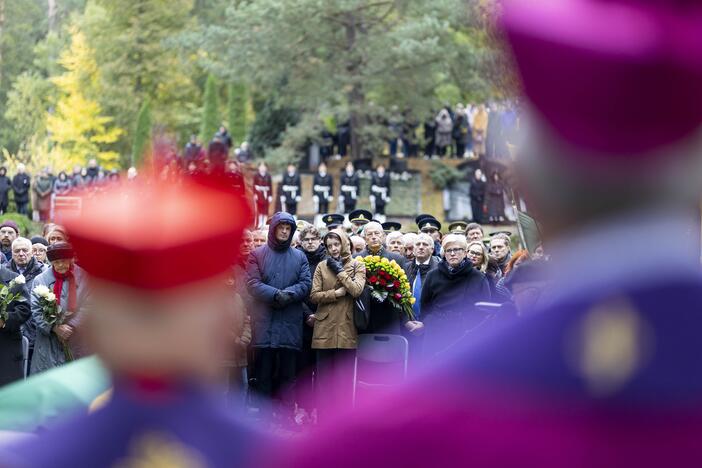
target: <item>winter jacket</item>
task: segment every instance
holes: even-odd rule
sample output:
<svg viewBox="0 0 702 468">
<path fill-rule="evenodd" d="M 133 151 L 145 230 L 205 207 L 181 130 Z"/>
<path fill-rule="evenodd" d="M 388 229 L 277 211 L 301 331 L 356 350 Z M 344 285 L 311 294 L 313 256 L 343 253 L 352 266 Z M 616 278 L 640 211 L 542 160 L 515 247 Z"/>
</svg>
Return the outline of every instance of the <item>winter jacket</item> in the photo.
<svg viewBox="0 0 702 468">
<path fill-rule="evenodd" d="M 53 331 L 53 327 L 44 320 L 38 297 L 32 293 L 31 300 L 32 319 L 36 325 L 36 335 L 30 373 L 35 374 L 61 365 L 66 362 L 63 347 L 58 337 Z M 74 327 L 75 331 L 68 343 L 76 360 L 83 355 L 84 351 L 79 345 L 80 323 L 86 307 L 89 293 L 86 279 L 86 273 L 79 266 L 74 266 L 74 273 L 76 281 L 77 305 L 77 310 L 73 311 L 66 323 Z M 43 285 L 49 288 L 52 292 L 56 279 L 52 268 L 51 267 L 35 278 L 31 288 Z M 68 281 L 64 281 L 59 304 L 67 309 L 69 288 Z"/>
<path fill-rule="evenodd" d="M 19 204 L 28 203 L 29 201 L 29 193 L 31 182 L 29 175 L 25 173 L 21 174 L 17 174 L 13 177 L 12 182 L 12 190 L 13 188 L 15 202 Z"/>
<path fill-rule="evenodd" d="M 10 291 L 13 293 L 20 293 L 24 299 L 23 301 L 13 301 L 8 307 L 8 319 L 4 327 L 0 329 L 0 387 L 6 384 L 23 378 L 23 364 L 21 327 L 29 318 L 31 313 L 27 285 L 17 285 Z M 4 267 L 0 267 L 0 282 L 7 286 L 12 279 L 18 276 L 17 274 Z"/>
<path fill-rule="evenodd" d="M 276 213 L 272 218 L 267 244 L 256 249 L 249 258 L 247 268 L 247 284 L 249 292 L 256 303 L 253 314 L 254 347 L 301 349 L 303 328 L 303 302 L 308 296 L 311 286 L 311 279 L 308 261 L 303 253 L 289 247 L 296 228 L 294 217 L 286 213 Z M 281 243 L 276 240 L 275 233 L 277 226 L 282 223 L 291 224 L 291 233 L 287 242 Z M 282 304 L 279 299 L 290 296 L 289 302 Z"/>
<path fill-rule="evenodd" d="M 336 275 L 328 265 L 329 259 L 320 263 L 314 275 L 310 299 L 313 303 L 318 304 L 312 342 L 312 349 L 355 349 L 357 345 L 357 332 L 354 322 L 354 299 L 361 295 L 366 281 L 366 269 L 362 261 L 351 257 L 350 241 L 347 235 L 341 231 L 334 230 L 341 239 L 341 261 L 344 269 Z M 335 291 L 342 287 L 346 289 L 346 295 L 340 298 L 336 297 Z"/>
<path fill-rule="evenodd" d="M 32 258 L 27 265 L 21 274 L 25 277 L 27 288 L 31 293 L 33 280 L 45 271 L 46 266 L 34 258 Z M 22 326 L 22 334 L 28 338 L 30 347 L 33 348 L 35 339 L 36 330 L 36 326 L 31 316 Z M 7 265 L 10 270 L 19 276 L 20 270 L 12 259 Z"/>
<path fill-rule="evenodd" d="M 12 183 L 11 179 L 4 174 L 0 175 L 0 206 L 6 207 L 9 202 L 9 192 L 12 187 Z"/>
</svg>

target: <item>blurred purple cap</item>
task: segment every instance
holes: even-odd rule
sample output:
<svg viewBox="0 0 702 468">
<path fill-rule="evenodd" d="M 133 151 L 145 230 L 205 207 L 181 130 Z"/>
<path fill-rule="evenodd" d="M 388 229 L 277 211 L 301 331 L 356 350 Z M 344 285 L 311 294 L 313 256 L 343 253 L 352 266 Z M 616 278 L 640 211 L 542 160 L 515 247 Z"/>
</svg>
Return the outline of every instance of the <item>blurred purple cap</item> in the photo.
<svg viewBox="0 0 702 468">
<path fill-rule="evenodd" d="M 526 96 L 550 126 L 566 141 L 577 147 L 597 153 L 600 157 L 641 158 L 642 154 L 682 140 L 694 133 L 702 123 L 702 0 L 504 0 L 503 24 L 522 80 Z"/>
</svg>

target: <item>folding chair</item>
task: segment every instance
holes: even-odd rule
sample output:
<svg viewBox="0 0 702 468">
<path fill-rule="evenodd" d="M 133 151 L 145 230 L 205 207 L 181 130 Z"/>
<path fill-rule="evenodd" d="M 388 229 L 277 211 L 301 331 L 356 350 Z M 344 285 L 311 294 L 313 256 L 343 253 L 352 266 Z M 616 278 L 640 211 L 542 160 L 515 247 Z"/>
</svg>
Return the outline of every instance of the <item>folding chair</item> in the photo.
<svg viewBox="0 0 702 468">
<path fill-rule="evenodd" d="M 23 373 L 25 380 L 28 376 L 29 366 L 29 340 L 26 336 L 22 336 L 22 357 Z"/>
<path fill-rule="evenodd" d="M 397 386 L 407 378 L 408 364 L 408 342 L 406 338 L 399 335 L 377 334 L 361 334 L 358 338 L 358 344 L 354 366 L 353 403 L 355 407 L 359 389 L 387 389 Z"/>
</svg>

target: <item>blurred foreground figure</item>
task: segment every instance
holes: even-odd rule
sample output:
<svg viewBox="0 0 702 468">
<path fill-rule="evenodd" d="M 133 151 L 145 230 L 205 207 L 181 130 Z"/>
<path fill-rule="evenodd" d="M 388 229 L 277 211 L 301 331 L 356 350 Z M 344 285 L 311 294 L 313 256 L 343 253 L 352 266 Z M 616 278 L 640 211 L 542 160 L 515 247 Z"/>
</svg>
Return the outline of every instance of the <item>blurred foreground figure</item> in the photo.
<svg viewBox="0 0 702 468">
<path fill-rule="evenodd" d="M 553 267 L 552 296 L 533 301 L 533 311 L 493 336 L 460 346 L 406 388 L 320 430 L 305 444 L 281 455 L 274 466 L 322 467 L 387 466 L 417 467 L 426 466 L 536 466 L 543 467 L 700 466 L 702 458 L 702 368 L 698 358 L 702 353 L 701 327 L 702 281 L 699 274 L 699 211 L 702 140 L 702 1 L 505 0 L 503 23 L 528 97 L 529 135 L 518 158 L 527 200 L 544 224 Z"/>
<path fill-rule="evenodd" d="M 141 179 L 86 203 L 82 218 L 66 223 L 80 264 L 91 275 L 91 303 L 82 319 L 89 346 L 95 351 L 112 374 L 113 392 L 105 407 L 90 415 L 78 417 L 0 455 L 1 466 L 43 467 L 110 466 L 183 466 L 194 467 L 247 466 L 259 436 L 222 410 L 223 392 L 215 399 L 213 393 L 222 377 L 220 364 L 225 353 L 231 327 L 227 303 L 229 293 L 225 281 L 226 273 L 237 259 L 245 223 L 251 213 L 239 196 L 190 181 L 164 186 Z M 192 262 L 190 258 L 214 245 L 219 245 L 217 254 Z"/>
</svg>

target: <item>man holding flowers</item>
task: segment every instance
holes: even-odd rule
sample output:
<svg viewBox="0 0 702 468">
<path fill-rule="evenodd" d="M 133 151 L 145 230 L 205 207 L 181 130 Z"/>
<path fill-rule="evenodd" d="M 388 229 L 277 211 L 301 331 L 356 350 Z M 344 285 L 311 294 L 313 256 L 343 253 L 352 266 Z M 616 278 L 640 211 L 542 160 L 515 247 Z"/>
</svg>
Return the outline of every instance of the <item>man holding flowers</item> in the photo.
<svg viewBox="0 0 702 468">
<path fill-rule="evenodd" d="M 50 246 L 47 250 L 47 257 L 51 264 L 50 268 L 35 278 L 31 298 L 32 317 L 36 325 L 35 344 L 30 373 L 35 374 L 61 365 L 79 356 L 81 352 L 78 341 L 78 329 L 81 321 L 82 309 L 85 304 L 88 293 L 85 272 L 74 263 L 74 251 L 69 243 L 60 242 Z"/>
<path fill-rule="evenodd" d="M 22 337 L 20 328 L 30 317 L 29 299 L 24 277 L 15 273 L 3 266 L 0 271 L 0 386 L 21 379 L 23 375 L 22 360 Z"/>
</svg>

